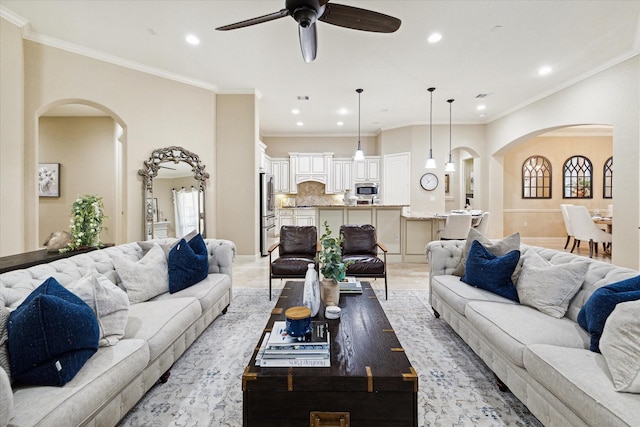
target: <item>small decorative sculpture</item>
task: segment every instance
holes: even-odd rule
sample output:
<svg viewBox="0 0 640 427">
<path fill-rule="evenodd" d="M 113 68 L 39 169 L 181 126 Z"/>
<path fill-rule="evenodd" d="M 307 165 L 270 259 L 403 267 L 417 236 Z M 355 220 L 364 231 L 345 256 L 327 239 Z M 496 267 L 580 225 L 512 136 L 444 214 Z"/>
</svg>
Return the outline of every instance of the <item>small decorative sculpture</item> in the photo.
<svg viewBox="0 0 640 427">
<path fill-rule="evenodd" d="M 73 242 L 73 236 L 69 232 L 63 231 L 52 232 L 43 244 L 47 249 L 48 252 L 57 252 L 61 249 L 66 248 L 69 244 Z"/>
</svg>

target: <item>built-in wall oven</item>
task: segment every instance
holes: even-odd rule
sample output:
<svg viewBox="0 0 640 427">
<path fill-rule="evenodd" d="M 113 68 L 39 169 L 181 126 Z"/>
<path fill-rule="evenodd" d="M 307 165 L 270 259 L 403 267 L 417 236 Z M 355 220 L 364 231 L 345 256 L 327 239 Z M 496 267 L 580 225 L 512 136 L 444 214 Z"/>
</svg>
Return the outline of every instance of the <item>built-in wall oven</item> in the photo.
<svg viewBox="0 0 640 427">
<path fill-rule="evenodd" d="M 260 250 L 262 256 L 268 256 L 269 239 L 269 235 L 276 226 L 275 223 L 275 185 L 273 175 L 265 173 L 260 173 L 259 179 L 260 193 Z"/>
</svg>

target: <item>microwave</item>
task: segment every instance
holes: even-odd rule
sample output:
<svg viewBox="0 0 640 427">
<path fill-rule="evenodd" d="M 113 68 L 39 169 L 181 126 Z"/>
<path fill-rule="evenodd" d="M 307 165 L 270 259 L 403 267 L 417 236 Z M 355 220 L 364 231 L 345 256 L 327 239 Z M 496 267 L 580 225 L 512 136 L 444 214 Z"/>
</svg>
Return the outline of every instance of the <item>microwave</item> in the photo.
<svg viewBox="0 0 640 427">
<path fill-rule="evenodd" d="M 373 200 L 373 198 L 378 196 L 378 183 L 355 183 L 355 192 L 358 199 L 365 200 Z"/>
</svg>

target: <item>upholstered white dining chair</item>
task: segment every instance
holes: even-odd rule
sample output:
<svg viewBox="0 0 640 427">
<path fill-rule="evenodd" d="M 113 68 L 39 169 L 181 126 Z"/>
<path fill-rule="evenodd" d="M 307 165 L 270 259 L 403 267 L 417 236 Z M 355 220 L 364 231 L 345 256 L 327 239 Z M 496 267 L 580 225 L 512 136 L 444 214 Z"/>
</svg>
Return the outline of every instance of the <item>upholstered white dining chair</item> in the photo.
<svg viewBox="0 0 640 427">
<path fill-rule="evenodd" d="M 562 213 L 566 231 L 567 233 L 567 237 L 564 249 L 566 249 L 572 237 L 574 237 L 572 228 L 570 220 L 567 209 L 568 206 L 574 206 L 571 204 L 560 204 L 561 211 Z M 572 252 L 575 247 L 576 242 L 574 238 L 574 245 L 572 248 Z M 577 241 L 578 248 L 581 242 Z"/>
<path fill-rule="evenodd" d="M 466 239 L 471 227 L 472 215 L 468 214 L 452 214 L 448 215 L 443 229 L 438 230 L 439 238 L 441 240 L 462 240 Z"/>
<path fill-rule="evenodd" d="M 479 222 L 475 229 L 484 235 L 487 235 L 489 222 L 490 212 L 483 212 L 482 214 Z"/>
<path fill-rule="evenodd" d="M 585 206 L 572 205 L 567 207 L 572 230 L 574 235 L 574 243 L 571 252 L 575 249 L 577 239 L 579 241 L 584 240 L 589 242 L 589 257 L 592 258 L 594 250 L 597 255 L 598 243 L 602 243 L 605 249 L 612 243 L 612 234 L 599 228 L 594 222 Z"/>
</svg>

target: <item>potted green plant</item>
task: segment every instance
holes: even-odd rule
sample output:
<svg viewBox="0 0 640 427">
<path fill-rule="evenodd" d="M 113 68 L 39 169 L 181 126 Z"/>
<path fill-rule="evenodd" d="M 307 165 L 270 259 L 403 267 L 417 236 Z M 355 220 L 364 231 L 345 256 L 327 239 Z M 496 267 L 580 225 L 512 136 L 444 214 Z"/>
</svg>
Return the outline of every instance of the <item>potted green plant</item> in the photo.
<svg viewBox="0 0 640 427">
<path fill-rule="evenodd" d="M 72 205 L 71 214 L 70 229 L 73 240 L 66 248 L 60 249 L 60 252 L 66 252 L 85 247 L 98 247 L 102 245 L 100 238 L 100 233 L 104 228 L 103 223 L 105 219 L 102 197 L 91 195 L 86 195 L 76 199 Z"/>
<path fill-rule="evenodd" d="M 342 262 L 342 250 L 341 245 L 343 241 L 343 236 L 334 237 L 327 221 L 325 221 L 324 226 L 325 230 L 320 239 L 321 248 L 317 257 L 323 279 L 321 289 L 322 300 L 325 305 L 338 305 L 340 288 L 339 282 L 344 280 L 349 263 Z"/>
</svg>

